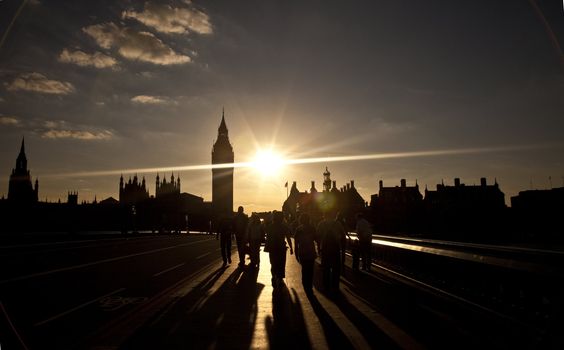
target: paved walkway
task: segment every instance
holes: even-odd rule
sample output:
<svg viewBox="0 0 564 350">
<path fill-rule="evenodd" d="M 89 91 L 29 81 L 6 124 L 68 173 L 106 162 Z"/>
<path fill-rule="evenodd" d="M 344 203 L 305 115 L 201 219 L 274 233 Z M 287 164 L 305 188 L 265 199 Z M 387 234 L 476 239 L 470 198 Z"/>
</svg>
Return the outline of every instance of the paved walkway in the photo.
<svg viewBox="0 0 564 350">
<path fill-rule="evenodd" d="M 381 314 L 373 305 L 360 295 L 362 289 L 372 294 L 369 279 L 375 279 L 371 275 L 361 272 L 354 273 L 347 267 L 341 281 L 341 292 L 338 296 L 329 298 L 320 291 L 320 267 L 316 264 L 314 296 L 307 297 L 301 285 L 301 267 L 292 254 L 287 257 L 285 286 L 274 292 L 271 283 L 270 265 L 267 253 L 261 252 L 261 266 L 259 270 L 239 269 L 235 264 L 223 268 L 219 262 L 202 273 L 172 295 L 173 301 L 150 320 L 121 346 L 126 349 L 261 349 L 265 348 L 280 349 L 331 349 L 406 348 L 415 349 L 421 347 L 417 342 Z M 234 262 L 236 253 L 234 249 L 233 254 Z"/>
</svg>

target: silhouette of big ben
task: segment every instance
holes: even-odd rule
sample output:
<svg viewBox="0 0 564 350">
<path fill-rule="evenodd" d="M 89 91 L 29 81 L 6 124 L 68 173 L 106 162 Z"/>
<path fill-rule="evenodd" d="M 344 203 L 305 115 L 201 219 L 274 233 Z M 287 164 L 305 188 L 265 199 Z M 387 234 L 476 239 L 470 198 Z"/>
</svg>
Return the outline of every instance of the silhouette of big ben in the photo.
<svg viewBox="0 0 564 350">
<path fill-rule="evenodd" d="M 35 181 L 35 187 L 32 187 L 30 172 L 27 168 L 27 158 L 25 154 L 25 143 L 23 137 L 22 139 L 20 151 L 16 161 L 16 167 L 12 171 L 9 182 L 8 200 L 14 202 L 27 204 L 37 202 L 38 200 L 38 180 Z"/>
<path fill-rule="evenodd" d="M 212 219 L 214 223 L 214 227 L 216 227 L 217 220 L 223 217 L 231 217 L 233 214 L 233 179 L 234 167 L 221 168 L 212 168 Z M 228 132 L 223 111 L 222 118 L 218 131 L 218 136 L 216 141 L 213 146 L 212 153 L 212 165 L 223 164 L 230 164 L 234 162 L 234 154 L 232 146 L 229 140 Z"/>
</svg>

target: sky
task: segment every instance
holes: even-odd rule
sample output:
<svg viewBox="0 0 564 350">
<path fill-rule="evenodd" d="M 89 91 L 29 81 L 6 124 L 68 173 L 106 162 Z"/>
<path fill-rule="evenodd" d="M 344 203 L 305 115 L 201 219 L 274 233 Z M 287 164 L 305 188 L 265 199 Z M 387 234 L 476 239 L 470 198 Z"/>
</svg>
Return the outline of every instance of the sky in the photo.
<svg viewBox="0 0 564 350">
<path fill-rule="evenodd" d="M 492 184 L 495 178 L 508 199 L 525 189 L 554 187 L 564 186 L 564 14 L 561 0 L 533 0 L 414 1 L 402 0 L 300 1 L 241 0 L 179 1 L 95 1 L 1 0 L 0 11 L 0 195 L 7 196 L 9 176 L 24 135 L 30 175 L 40 178 L 39 200 L 66 200 L 67 190 L 79 191 L 79 201 L 118 197 L 119 174 L 146 176 L 152 196 L 157 168 L 169 178 L 172 169 L 181 169 L 182 190 L 211 200 L 211 169 L 189 170 L 181 167 L 209 164 L 223 107 L 236 162 L 251 161 L 258 149 L 270 149 L 288 159 L 374 155 L 358 159 L 285 165 L 274 174 L 264 174 L 251 167 L 235 169 L 234 206 L 244 205 L 247 211 L 279 209 L 286 196 L 285 182 L 297 181 L 299 190 L 308 190 L 313 179 L 320 190 L 326 165 L 339 188 L 351 179 L 367 202 L 378 189 L 379 179 L 387 186 L 397 186 L 402 178 L 433 190 L 438 183 L 452 184 L 455 176 L 468 185 L 478 184 L 483 176 Z"/>
</svg>

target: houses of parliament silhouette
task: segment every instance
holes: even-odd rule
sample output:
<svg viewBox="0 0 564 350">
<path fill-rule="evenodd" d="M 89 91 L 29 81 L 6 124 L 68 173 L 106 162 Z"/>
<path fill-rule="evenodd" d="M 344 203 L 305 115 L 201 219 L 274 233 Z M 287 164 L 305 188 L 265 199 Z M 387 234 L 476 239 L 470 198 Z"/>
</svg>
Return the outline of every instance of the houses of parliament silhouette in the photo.
<svg viewBox="0 0 564 350">
<path fill-rule="evenodd" d="M 351 230 L 354 226 L 354 215 L 363 211 L 379 233 L 413 235 L 473 241 L 501 240 L 505 241 L 526 240 L 531 241 L 562 240 L 563 224 L 558 216 L 564 209 L 564 187 L 545 190 L 526 190 L 511 198 L 511 208 L 505 205 L 504 195 L 496 181 L 489 185 L 484 177 L 477 186 L 464 185 L 457 177 L 452 187 L 441 183 L 432 191 L 426 187 L 423 196 L 417 183 L 411 187 L 402 179 L 399 186 L 387 187 L 380 181 L 378 194 L 373 194 L 368 204 L 356 190 L 354 179 L 338 189 L 326 166 L 321 191 L 317 190 L 313 180 L 308 191 L 299 192 L 296 181 L 292 183 L 288 197 L 281 206 L 288 221 L 294 221 L 304 212 L 317 221 L 326 213 L 342 215 Z M 78 203 L 78 192 L 68 192 L 67 203 L 39 202 L 39 183 L 37 178 L 33 187 L 25 150 L 25 143 L 23 139 L 9 182 L 8 197 L 0 199 L 0 219 L 4 232 L 47 231 L 79 232 L 85 230 L 101 230 L 172 232 L 185 230 L 206 231 L 214 230 L 216 221 L 233 215 L 233 191 L 234 167 L 228 165 L 234 163 L 235 157 L 223 111 L 216 139 L 211 150 L 211 163 L 220 167 L 212 167 L 212 200 L 207 202 L 201 197 L 181 191 L 180 174 L 171 174 L 170 179 L 157 173 L 155 180 L 155 196 L 150 196 L 146 178 L 133 175 L 126 182 L 122 174 L 119 179 L 119 201 L 111 197 L 90 203 Z"/>
</svg>

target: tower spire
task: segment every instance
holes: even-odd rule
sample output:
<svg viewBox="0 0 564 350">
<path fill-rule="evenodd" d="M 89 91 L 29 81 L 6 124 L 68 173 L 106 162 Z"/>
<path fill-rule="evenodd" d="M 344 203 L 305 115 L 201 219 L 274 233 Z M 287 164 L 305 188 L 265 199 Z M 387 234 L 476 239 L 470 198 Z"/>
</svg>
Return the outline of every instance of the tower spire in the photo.
<svg viewBox="0 0 564 350">
<path fill-rule="evenodd" d="M 226 125 L 224 113 L 224 107 L 222 110 L 222 117 L 220 125 L 218 129 L 218 134 L 221 135 L 226 135 L 228 134 L 228 130 Z"/>
<path fill-rule="evenodd" d="M 20 153 L 23 153 L 21 154 L 25 153 L 25 138 L 26 137 L 22 136 L 22 140 L 21 144 Z"/>
</svg>

